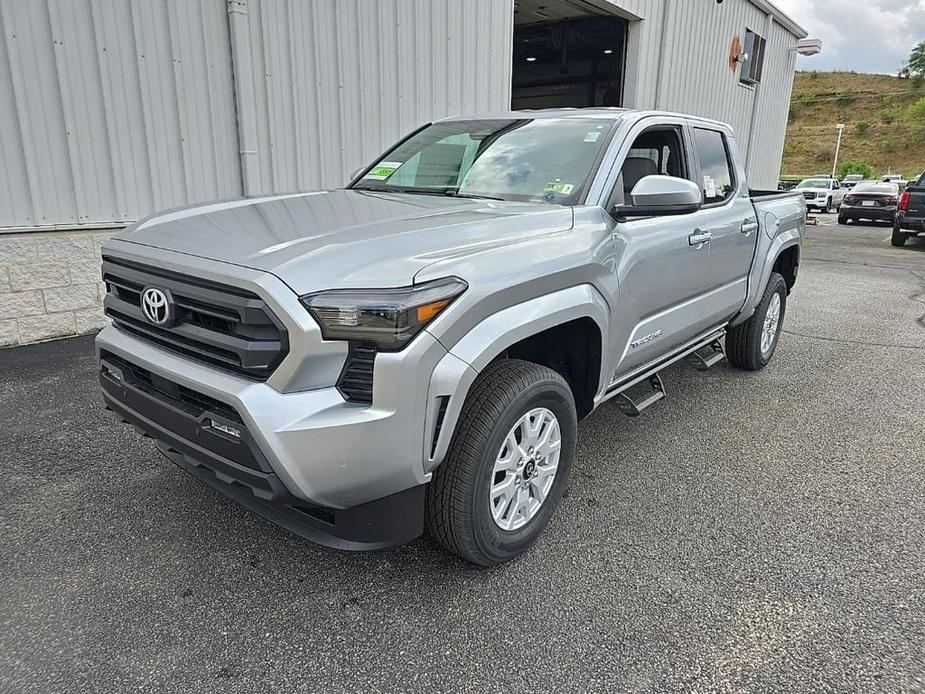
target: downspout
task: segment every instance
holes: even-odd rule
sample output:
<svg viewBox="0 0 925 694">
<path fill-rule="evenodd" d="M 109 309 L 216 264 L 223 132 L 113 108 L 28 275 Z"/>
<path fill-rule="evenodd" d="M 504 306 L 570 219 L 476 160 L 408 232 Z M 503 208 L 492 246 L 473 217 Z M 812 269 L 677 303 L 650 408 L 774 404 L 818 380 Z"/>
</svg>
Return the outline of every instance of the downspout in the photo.
<svg viewBox="0 0 925 694">
<path fill-rule="evenodd" d="M 750 176 L 750 167 L 752 159 L 752 151 L 758 119 L 758 114 L 759 98 L 762 92 L 760 81 L 754 88 L 753 100 L 751 112 L 750 123 L 745 156 L 745 163 L 746 181 Z M 771 32 L 773 28 L 774 20 L 773 15 L 769 13 L 766 16 L 766 23 L 764 37 L 766 42 L 770 41 Z"/>
<path fill-rule="evenodd" d="M 231 47 L 232 67 L 232 81 L 234 93 L 238 143 L 239 147 L 242 192 L 244 196 L 254 195 L 260 192 L 260 168 L 257 135 L 257 113 L 254 93 L 253 62 L 249 32 L 247 0 L 226 0 Z"/>
<path fill-rule="evenodd" d="M 674 0 L 663 0 L 663 10 L 661 20 L 661 41 L 659 51 L 659 59 L 655 85 L 655 102 L 653 106 L 656 110 L 664 108 L 664 101 L 662 97 L 663 74 L 666 68 L 666 56 L 668 40 L 668 16 L 669 12 L 674 6 Z"/>
</svg>

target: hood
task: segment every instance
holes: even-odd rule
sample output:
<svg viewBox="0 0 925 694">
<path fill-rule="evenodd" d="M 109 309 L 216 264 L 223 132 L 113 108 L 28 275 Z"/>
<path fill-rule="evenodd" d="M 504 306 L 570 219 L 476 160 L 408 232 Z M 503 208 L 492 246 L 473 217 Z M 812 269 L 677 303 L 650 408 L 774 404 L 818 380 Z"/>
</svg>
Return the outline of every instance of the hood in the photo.
<svg viewBox="0 0 925 694">
<path fill-rule="evenodd" d="M 187 254 L 273 273 L 299 294 L 331 288 L 380 287 L 410 285 L 416 273 L 431 263 L 479 252 L 543 234 L 572 228 L 572 208 L 540 203 L 528 203 L 348 190 L 336 190 L 214 203 L 167 212 L 149 218 L 113 237 L 121 241 Z"/>
</svg>

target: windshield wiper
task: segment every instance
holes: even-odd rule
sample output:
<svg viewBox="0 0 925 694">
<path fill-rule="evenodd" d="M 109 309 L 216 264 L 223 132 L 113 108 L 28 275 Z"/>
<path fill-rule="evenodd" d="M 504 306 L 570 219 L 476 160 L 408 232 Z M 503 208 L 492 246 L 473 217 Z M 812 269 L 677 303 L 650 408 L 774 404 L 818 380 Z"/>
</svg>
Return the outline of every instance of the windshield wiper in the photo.
<svg viewBox="0 0 925 694">
<path fill-rule="evenodd" d="M 472 199 L 486 199 L 491 200 L 504 201 L 504 198 L 481 194 L 472 194 L 459 192 L 459 188 L 446 188 L 444 194 L 450 197 L 454 197 Z"/>
<path fill-rule="evenodd" d="M 505 199 L 486 195 L 461 193 L 458 187 L 435 187 L 389 186 L 353 186 L 353 190 L 365 190 L 379 192 L 383 192 L 430 195 L 465 198 L 470 199 L 486 199 L 503 201 Z"/>
</svg>

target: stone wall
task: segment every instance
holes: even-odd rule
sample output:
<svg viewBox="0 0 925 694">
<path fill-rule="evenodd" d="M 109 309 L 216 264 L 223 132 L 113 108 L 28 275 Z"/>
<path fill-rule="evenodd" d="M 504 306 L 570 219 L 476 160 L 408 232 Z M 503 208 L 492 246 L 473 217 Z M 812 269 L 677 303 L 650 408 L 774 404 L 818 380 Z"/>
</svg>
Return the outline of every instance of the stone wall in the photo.
<svg viewBox="0 0 925 694">
<path fill-rule="evenodd" d="M 106 323 L 101 308 L 105 289 L 101 279 L 100 267 L 101 261 L 100 246 L 114 231 L 108 230 L 97 232 L 67 232 L 47 231 L 31 233 L 0 235 L 0 347 L 24 344 L 87 333 L 101 329 Z"/>
</svg>

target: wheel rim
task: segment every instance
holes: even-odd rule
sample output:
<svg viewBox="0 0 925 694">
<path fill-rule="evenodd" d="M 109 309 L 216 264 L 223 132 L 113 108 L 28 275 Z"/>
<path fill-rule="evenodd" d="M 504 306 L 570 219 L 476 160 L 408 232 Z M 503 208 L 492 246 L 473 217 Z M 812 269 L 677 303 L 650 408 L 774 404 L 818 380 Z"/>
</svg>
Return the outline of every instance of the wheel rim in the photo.
<svg viewBox="0 0 925 694">
<path fill-rule="evenodd" d="M 561 432 L 557 417 L 547 408 L 535 408 L 523 415 L 508 433 L 498 453 L 489 482 L 489 506 L 493 520 L 500 529 L 507 531 L 517 530 L 534 518 L 544 503 L 553 485 L 558 467 L 561 449 Z"/>
<path fill-rule="evenodd" d="M 767 356 L 770 352 L 773 346 L 778 330 L 780 322 L 781 299 L 779 293 L 775 293 L 772 297 L 767 309 L 764 321 L 761 338 L 761 349 L 762 355 Z"/>
</svg>

